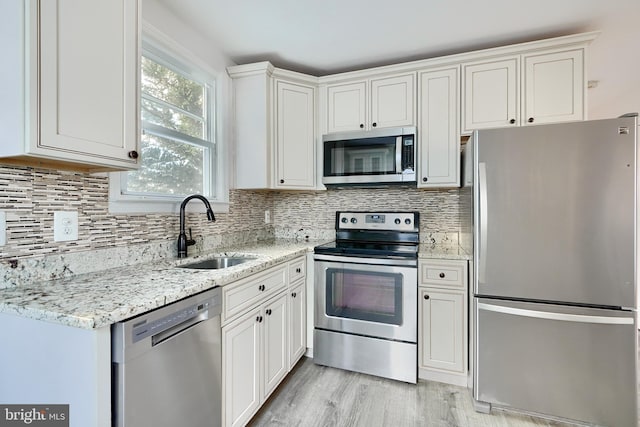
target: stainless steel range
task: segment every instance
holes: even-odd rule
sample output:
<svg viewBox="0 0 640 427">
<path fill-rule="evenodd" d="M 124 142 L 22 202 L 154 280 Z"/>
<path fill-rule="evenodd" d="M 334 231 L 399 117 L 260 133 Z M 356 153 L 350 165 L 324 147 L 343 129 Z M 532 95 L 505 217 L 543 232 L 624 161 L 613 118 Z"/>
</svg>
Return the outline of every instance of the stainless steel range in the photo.
<svg viewBox="0 0 640 427">
<path fill-rule="evenodd" d="M 417 382 L 417 263 L 419 236 L 419 212 L 342 212 L 336 213 L 336 241 L 315 247 L 315 301 L 314 358 L 315 363 L 413 383 Z"/>
</svg>

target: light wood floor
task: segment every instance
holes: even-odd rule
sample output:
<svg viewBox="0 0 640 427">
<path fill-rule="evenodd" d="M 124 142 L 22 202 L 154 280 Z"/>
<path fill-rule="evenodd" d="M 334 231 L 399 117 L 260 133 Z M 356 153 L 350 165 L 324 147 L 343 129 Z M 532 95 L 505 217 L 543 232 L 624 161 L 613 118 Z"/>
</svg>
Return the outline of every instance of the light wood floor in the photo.
<svg viewBox="0 0 640 427">
<path fill-rule="evenodd" d="M 436 427 L 561 426 L 570 426 L 567 424 L 494 409 L 490 415 L 475 413 L 469 389 L 430 381 L 420 381 L 417 386 L 396 381 L 315 365 L 311 359 L 304 358 L 251 421 L 250 426 L 330 426 L 403 427 L 407 426 Z"/>
</svg>

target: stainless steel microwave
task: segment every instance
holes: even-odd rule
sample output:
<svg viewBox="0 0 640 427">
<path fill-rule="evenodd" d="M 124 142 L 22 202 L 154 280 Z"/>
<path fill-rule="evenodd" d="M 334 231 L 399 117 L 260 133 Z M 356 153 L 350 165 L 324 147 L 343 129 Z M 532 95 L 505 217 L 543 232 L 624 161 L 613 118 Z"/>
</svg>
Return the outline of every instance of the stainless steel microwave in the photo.
<svg viewBox="0 0 640 427">
<path fill-rule="evenodd" d="M 356 185 L 406 183 L 416 183 L 415 161 L 416 157 L 416 127 L 397 127 L 366 131 L 346 132 L 323 135 L 323 185 Z"/>
</svg>

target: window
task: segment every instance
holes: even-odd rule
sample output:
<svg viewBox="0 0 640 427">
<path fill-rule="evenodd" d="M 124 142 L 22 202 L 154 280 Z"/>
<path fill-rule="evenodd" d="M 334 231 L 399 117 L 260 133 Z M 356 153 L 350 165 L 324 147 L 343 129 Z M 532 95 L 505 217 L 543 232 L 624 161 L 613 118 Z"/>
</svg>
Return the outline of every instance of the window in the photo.
<svg viewBox="0 0 640 427">
<path fill-rule="evenodd" d="M 214 79 L 183 60 L 172 56 L 151 44 L 144 43 L 141 65 L 140 96 L 141 117 L 140 168 L 135 171 L 112 174 L 110 211 L 175 211 L 175 204 L 188 195 L 196 193 L 205 195 L 213 202 L 226 202 L 226 197 L 219 158 L 221 151 L 216 140 Z"/>
</svg>

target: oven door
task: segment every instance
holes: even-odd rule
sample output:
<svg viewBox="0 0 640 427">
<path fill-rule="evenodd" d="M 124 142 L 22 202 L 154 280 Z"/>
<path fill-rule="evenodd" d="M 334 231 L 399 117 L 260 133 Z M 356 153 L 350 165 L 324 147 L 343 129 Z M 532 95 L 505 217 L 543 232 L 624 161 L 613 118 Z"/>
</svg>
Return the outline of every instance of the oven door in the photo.
<svg viewBox="0 0 640 427">
<path fill-rule="evenodd" d="M 391 260 L 371 258 L 360 258 L 325 255 L 315 255 L 315 327 L 319 329 L 408 342 L 417 343 L 417 264 L 415 260 Z"/>
</svg>

